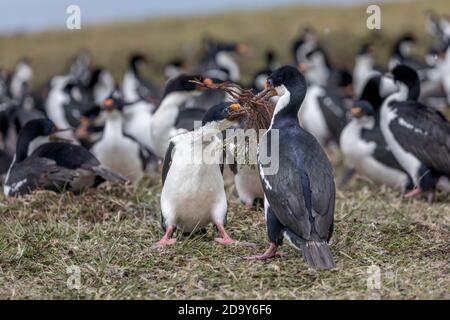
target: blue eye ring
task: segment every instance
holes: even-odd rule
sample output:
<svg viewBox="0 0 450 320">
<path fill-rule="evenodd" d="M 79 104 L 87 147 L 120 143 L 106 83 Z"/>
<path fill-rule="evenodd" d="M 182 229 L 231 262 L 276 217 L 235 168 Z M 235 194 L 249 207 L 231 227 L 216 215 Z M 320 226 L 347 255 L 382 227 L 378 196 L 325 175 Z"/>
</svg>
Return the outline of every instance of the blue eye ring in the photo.
<svg viewBox="0 0 450 320">
<path fill-rule="evenodd" d="M 269 86 L 273 86 L 273 80 L 271 79 L 267 79 L 267 83 Z"/>
</svg>

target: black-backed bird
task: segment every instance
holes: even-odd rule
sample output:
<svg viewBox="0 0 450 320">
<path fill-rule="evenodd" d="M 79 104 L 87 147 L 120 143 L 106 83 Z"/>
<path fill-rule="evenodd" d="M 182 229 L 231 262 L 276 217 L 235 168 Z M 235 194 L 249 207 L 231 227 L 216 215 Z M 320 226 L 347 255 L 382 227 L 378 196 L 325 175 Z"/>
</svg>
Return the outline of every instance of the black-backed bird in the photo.
<svg viewBox="0 0 450 320">
<path fill-rule="evenodd" d="M 75 192 L 79 192 L 90 187 L 93 187 L 107 180 L 113 182 L 124 182 L 125 179 L 102 166 L 98 160 L 87 150 L 80 146 L 64 142 L 50 142 L 41 145 L 28 156 L 29 143 L 39 137 L 46 137 L 56 134 L 58 131 L 52 121 L 47 119 L 36 119 L 27 123 L 19 134 L 15 156 L 7 174 L 4 187 L 4 192 L 5 196 L 16 196 L 26 194 L 38 189 L 61 191 L 67 190 Z"/>
<path fill-rule="evenodd" d="M 320 268 L 334 268 L 335 264 L 328 243 L 332 235 L 333 227 L 335 200 L 335 188 L 333 172 L 326 155 L 317 140 L 299 125 L 297 115 L 306 93 L 306 82 L 303 76 L 296 68 L 289 66 L 284 66 L 275 71 L 267 81 L 267 88 L 272 94 L 280 96 L 275 109 L 270 127 L 259 143 L 258 160 L 265 197 L 265 215 L 270 246 L 263 255 L 249 258 L 256 259 L 266 259 L 275 256 L 278 247 L 282 244 L 283 236 L 288 240 L 293 247 L 302 252 L 304 258 L 310 266 Z"/>
<path fill-rule="evenodd" d="M 201 94 L 202 88 L 191 82 L 193 80 L 201 80 L 201 76 L 185 75 L 181 75 L 172 79 L 167 82 L 161 102 L 154 114 L 153 114 L 151 126 L 151 133 L 152 151 L 159 157 L 163 159 L 168 146 L 170 138 L 176 135 L 194 129 L 194 121 L 201 121 L 206 111 L 200 108 L 190 108 L 182 110 L 182 108 L 187 101 L 193 97 Z"/>
<path fill-rule="evenodd" d="M 379 115 L 370 102 L 366 100 L 356 100 L 352 109 L 353 118 L 344 129 L 341 135 L 340 146 L 345 158 L 345 164 L 351 171 L 346 173 L 344 180 L 340 183 L 343 185 L 351 178 L 351 174 L 355 171 L 369 178 L 377 184 L 387 186 L 403 192 L 412 188 L 412 182 L 408 175 L 399 164 L 387 146 L 380 129 L 378 119 Z"/>
<path fill-rule="evenodd" d="M 355 113 L 352 120 L 348 123 L 342 132 L 340 139 L 340 144 L 341 150 L 344 156 L 347 169 L 342 178 L 340 185 L 344 186 L 356 172 L 368 177 L 380 185 L 386 185 L 401 191 L 405 191 L 411 189 L 412 185 L 412 181 L 393 155 L 388 146 L 381 131 L 380 124 L 380 110 L 383 100 L 388 96 L 397 90 L 393 81 L 377 74 L 368 79 L 358 99 L 366 108 L 359 109 L 354 102 L 352 110 Z"/>
<path fill-rule="evenodd" d="M 128 135 L 123 132 L 123 116 L 121 112 L 125 105 L 125 101 L 120 96 L 117 90 L 107 99 L 103 102 L 103 106 L 106 116 L 106 120 L 105 125 L 101 139 L 92 146 L 91 151 L 97 158 L 101 164 L 112 171 L 117 173 L 125 177 L 132 182 L 136 184 L 141 180 L 150 164 L 152 156 L 156 163 L 156 157 L 152 155 L 151 151 L 149 150 L 134 138 Z"/>
<path fill-rule="evenodd" d="M 148 79 L 144 79 L 141 70 L 143 65 L 148 64 L 148 59 L 144 55 L 137 53 L 130 55 L 129 62 L 129 66 L 127 71 L 124 76 L 121 89 L 123 94 L 124 100 L 127 102 L 133 102 L 137 100 L 144 99 L 149 99 L 150 96 L 155 99 L 160 95 L 155 85 L 152 84 Z"/>
<path fill-rule="evenodd" d="M 439 187 L 447 189 L 450 172 L 450 123 L 439 111 L 417 102 L 420 92 L 420 82 L 416 71 L 405 65 L 398 65 L 392 72 L 393 78 L 399 90 L 391 95 L 382 103 L 380 122 L 381 129 L 385 139 L 396 159 L 413 180 L 417 188 L 406 195 L 408 197 L 416 196 L 423 192 L 427 193 L 429 202 L 433 201 L 436 188 Z"/>
<path fill-rule="evenodd" d="M 161 194 L 161 220 L 163 229 L 165 233 L 161 240 L 156 243 L 154 247 L 162 247 L 172 244 L 177 240 L 171 236 L 176 228 L 187 234 L 204 228 L 212 222 L 217 227 L 220 237 L 215 239 L 220 243 L 225 244 L 237 243 L 227 233 L 224 228 L 227 214 L 227 202 L 222 174 L 223 170 L 223 140 L 219 138 L 221 131 L 230 127 L 236 123 L 228 119 L 231 111 L 241 108 L 240 104 L 222 103 L 211 108 L 205 115 L 202 122 L 203 126 L 195 130 L 172 138 L 166 153 L 162 174 L 163 188 Z"/>
</svg>

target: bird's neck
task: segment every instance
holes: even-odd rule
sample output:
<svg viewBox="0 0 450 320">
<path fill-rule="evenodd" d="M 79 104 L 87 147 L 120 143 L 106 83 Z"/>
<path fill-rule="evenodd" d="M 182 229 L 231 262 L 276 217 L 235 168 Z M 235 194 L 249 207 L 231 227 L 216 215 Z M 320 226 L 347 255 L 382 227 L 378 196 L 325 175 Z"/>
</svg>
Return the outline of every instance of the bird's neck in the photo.
<svg viewBox="0 0 450 320">
<path fill-rule="evenodd" d="M 301 95 L 299 92 L 286 90 L 284 94 L 280 97 L 276 105 L 272 119 L 271 123 L 270 128 L 275 127 L 279 127 L 279 125 L 287 120 L 294 120 L 298 123 L 297 115 L 304 98 L 304 95 Z"/>
<path fill-rule="evenodd" d="M 17 141 L 15 158 L 16 162 L 20 162 L 26 159 L 28 155 L 28 151 L 30 144 L 34 139 L 39 138 L 33 133 L 25 130 L 20 133 Z"/>
<path fill-rule="evenodd" d="M 182 92 L 172 92 L 165 96 L 161 102 L 155 113 L 163 113 L 170 110 L 176 109 L 176 110 L 191 97 L 188 93 Z"/>
<path fill-rule="evenodd" d="M 111 139 L 115 140 L 119 137 L 123 136 L 123 120 L 121 115 L 119 114 L 111 114 L 107 117 L 106 121 L 103 134 L 105 139 Z"/>
<path fill-rule="evenodd" d="M 132 73 L 136 78 L 137 79 L 141 79 L 141 75 L 140 74 L 139 69 L 136 63 L 132 63 L 130 69 Z"/>
</svg>

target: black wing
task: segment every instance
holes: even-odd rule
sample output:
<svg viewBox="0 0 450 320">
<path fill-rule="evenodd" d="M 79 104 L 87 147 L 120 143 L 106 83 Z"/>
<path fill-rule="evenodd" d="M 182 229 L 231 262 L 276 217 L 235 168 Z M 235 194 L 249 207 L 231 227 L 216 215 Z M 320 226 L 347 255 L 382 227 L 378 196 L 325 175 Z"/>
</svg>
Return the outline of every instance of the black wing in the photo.
<svg viewBox="0 0 450 320">
<path fill-rule="evenodd" d="M 340 135 L 344 128 L 348 122 L 347 115 L 348 110 L 345 105 L 345 99 L 341 98 L 329 90 L 327 90 L 326 95 L 318 98 L 318 102 L 328 127 L 332 135 L 333 141 L 339 142 Z"/>
<path fill-rule="evenodd" d="M 391 105 L 397 112 L 397 117 L 390 122 L 390 128 L 396 139 L 405 151 L 409 152 L 413 155 L 426 166 L 446 175 L 450 176 L 450 124 L 446 118 L 438 111 L 414 101 L 409 101 L 405 102 L 395 102 Z"/>
<path fill-rule="evenodd" d="M 165 181 L 171 165 L 172 163 L 172 156 L 175 146 L 175 144 L 171 141 L 166 152 L 163 165 L 162 174 L 162 183 L 164 186 Z"/>
<path fill-rule="evenodd" d="M 376 125 L 373 129 L 363 129 L 361 133 L 362 139 L 368 142 L 375 142 L 376 146 L 374 151 L 373 156 L 377 161 L 386 165 L 391 168 L 394 168 L 398 170 L 405 171 L 398 162 L 395 157 L 392 153 L 387 144 L 381 131 L 380 127 Z"/>
<path fill-rule="evenodd" d="M 316 140 L 309 134 L 300 129 L 290 130 L 286 128 L 281 130 L 279 139 L 284 142 L 279 144 L 279 167 L 276 174 L 265 175 L 262 184 L 270 205 L 280 222 L 305 240 L 318 240 L 317 237 L 323 240 L 328 240 L 331 235 L 333 222 L 335 195 L 334 179 L 330 163 Z M 260 154 L 266 143 L 266 139 L 270 139 L 270 131 L 262 140 L 260 147 Z"/>
<path fill-rule="evenodd" d="M 11 187 L 11 195 L 18 195 L 25 194 L 37 189 L 55 190 L 56 191 L 69 186 L 71 181 L 79 174 L 74 170 L 59 167 L 54 160 L 44 158 L 32 157 L 28 157 L 21 163 L 14 165 L 6 182 L 7 185 Z"/>
<path fill-rule="evenodd" d="M 53 142 L 51 143 L 47 143 L 42 145 L 35 150 L 30 157 L 37 158 L 35 157 L 51 159 L 56 162 L 57 166 L 64 168 L 71 169 L 75 170 L 81 168 L 89 170 L 91 168 L 100 165 L 100 162 L 86 149 L 84 147 L 67 143 L 57 142 Z"/>
</svg>

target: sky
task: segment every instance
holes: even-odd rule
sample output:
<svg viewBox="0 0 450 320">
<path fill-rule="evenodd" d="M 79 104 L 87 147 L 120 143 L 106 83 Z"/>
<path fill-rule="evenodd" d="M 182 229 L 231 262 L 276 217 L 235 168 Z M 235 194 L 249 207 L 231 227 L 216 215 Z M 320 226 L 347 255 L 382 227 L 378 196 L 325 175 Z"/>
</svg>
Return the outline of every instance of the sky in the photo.
<svg viewBox="0 0 450 320">
<path fill-rule="evenodd" d="M 64 28 L 68 15 L 65 9 L 70 5 L 74 4 L 79 6 L 81 10 L 81 24 L 91 24 L 130 20 L 137 20 L 158 17 L 204 15 L 233 10 L 246 10 L 259 9 L 294 4 L 325 5 L 331 4 L 348 5 L 375 2 L 367 0 L 0 0 L 0 33 L 5 34 L 19 32 L 36 32 L 51 28 Z"/>
</svg>

